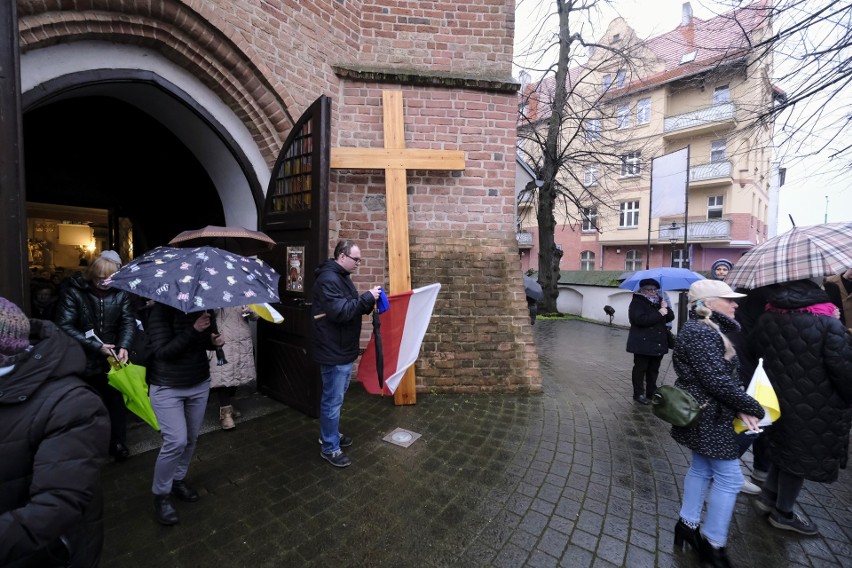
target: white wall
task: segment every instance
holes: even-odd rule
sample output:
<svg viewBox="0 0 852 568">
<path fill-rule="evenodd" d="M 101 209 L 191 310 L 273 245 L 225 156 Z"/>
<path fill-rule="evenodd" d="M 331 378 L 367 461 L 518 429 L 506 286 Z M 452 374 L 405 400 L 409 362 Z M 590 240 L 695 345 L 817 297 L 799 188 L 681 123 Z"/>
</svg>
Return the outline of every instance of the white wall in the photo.
<svg viewBox="0 0 852 568">
<path fill-rule="evenodd" d="M 610 304 L 615 310 L 615 315 L 612 323 L 616 325 L 629 326 L 628 315 L 628 309 L 634 293 L 624 289 L 600 286 L 576 285 L 572 284 L 568 285 L 558 284 L 557 310 L 561 313 L 581 316 L 588 319 L 609 323 L 609 316 L 604 312 L 603 307 Z M 679 292 L 669 292 L 668 294 L 676 317 L 674 321 L 673 330 L 676 334 L 678 326 L 678 320 Z"/>
</svg>

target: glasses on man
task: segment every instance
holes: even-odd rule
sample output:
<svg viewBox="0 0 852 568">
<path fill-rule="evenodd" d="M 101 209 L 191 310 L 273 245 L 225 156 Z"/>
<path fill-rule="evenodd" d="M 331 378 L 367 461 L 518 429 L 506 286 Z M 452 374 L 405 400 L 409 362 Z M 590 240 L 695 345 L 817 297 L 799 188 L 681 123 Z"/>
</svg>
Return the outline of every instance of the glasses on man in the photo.
<svg viewBox="0 0 852 568">
<path fill-rule="evenodd" d="M 362 258 L 360 257 L 353 257 L 345 253 L 343 253 L 345 257 L 349 258 L 350 259 L 356 263 L 360 263 L 362 260 Z"/>
</svg>

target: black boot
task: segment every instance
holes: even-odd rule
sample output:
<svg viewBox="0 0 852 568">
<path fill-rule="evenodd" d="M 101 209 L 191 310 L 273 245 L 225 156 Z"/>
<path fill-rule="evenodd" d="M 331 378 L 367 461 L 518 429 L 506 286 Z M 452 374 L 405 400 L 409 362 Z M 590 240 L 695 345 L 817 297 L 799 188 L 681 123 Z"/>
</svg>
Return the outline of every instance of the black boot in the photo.
<svg viewBox="0 0 852 568">
<path fill-rule="evenodd" d="M 154 507 L 158 522 L 161 524 L 169 526 L 177 524 L 179 521 L 178 515 L 170 500 L 170 495 L 158 495 L 154 494 Z"/>
<path fill-rule="evenodd" d="M 677 549 L 684 550 L 686 543 L 695 550 L 697 551 L 699 547 L 699 529 L 690 527 L 680 518 L 674 528 L 674 547 Z"/>
<path fill-rule="evenodd" d="M 733 568 L 733 567 L 727 555 L 725 547 L 715 548 L 699 533 L 699 545 L 698 549 L 700 562 L 703 567 L 720 568 Z"/>
<path fill-rule="evenodd" d="M 185 480 L 174 480 L 172 485 L 171 494 L 175 496 L 179 499 L 185 502 L 195 502 L 199 500 L 199 494 L 185 483 Z"/>
</svg>

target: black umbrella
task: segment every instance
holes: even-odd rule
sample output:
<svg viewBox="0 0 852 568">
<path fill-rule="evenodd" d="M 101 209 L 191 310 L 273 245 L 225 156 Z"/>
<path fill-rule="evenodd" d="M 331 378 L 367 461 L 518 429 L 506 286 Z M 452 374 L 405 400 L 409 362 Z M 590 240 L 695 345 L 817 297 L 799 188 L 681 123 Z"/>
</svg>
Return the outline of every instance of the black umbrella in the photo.
<svg viewBox="0 0 852 568">
<path fill-rule="evenodd" d="M 530 298 L 535 301 L 540 301 L 543 297 L 543 292 L 542 288 L 538 282 L 529 276 L 523 275 L 524 284 L 526 296 Z"/>
<path fill-rule="evenodd" d="M 380 315 L 389 309 L 389 303 L 386 295 L 383 289 L 380 289 L 380 294 L 374 310 L 372 314 L 373 331 L 376 361 L 376 367 L 378 379 L 379 389 L 382 390 L 384 386 L 384 373 L 383 350 L 380 330 L 381 324 L 380 319 Z"/>
</svg>

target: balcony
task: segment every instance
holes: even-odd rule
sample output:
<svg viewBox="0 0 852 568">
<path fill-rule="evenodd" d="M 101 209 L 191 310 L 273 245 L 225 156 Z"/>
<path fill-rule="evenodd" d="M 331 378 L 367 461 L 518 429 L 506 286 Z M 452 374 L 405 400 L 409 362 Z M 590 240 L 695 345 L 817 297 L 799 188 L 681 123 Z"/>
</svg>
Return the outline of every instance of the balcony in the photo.
<svg viewBox="0 0 852 568">
<path fill-rule="evenodd" d="M 711 241 L 731 241 L 731 221 L 727 219 L 714 219 L 714 220 L 690 222 L 688 226 L 687 242 Z M 680 221 L 677 226 L 674 230 L 669 226 L 661 225 L 659 233 L 659 242 L 664 243 L 674 241 L 682 243 L 684 239 L 684 229 Z"/>
<path fill-rule="evenodd" d="M 517 232 L 516 235 L 517 241 L 520 249 L 529 249 L 533 247 L 533 233 L 529 232 Z"/>
<path fill-rule="evenodd" d="M 664 118 L 664 137 L 668 140 L 698 136 L 711 131 L 718 131 L 731 129 L 736 126 L 736 109 L 734 103 L 722 103 L 687 113 Z"/>
<path fill-rule="evenodd" d="M 730 161 L 719 161 L 697 165 L 690 168 L 690 187 L 695 188 L 708 187 L 733 183 L 732 176 L 732 165 Z"/>
</svg>

